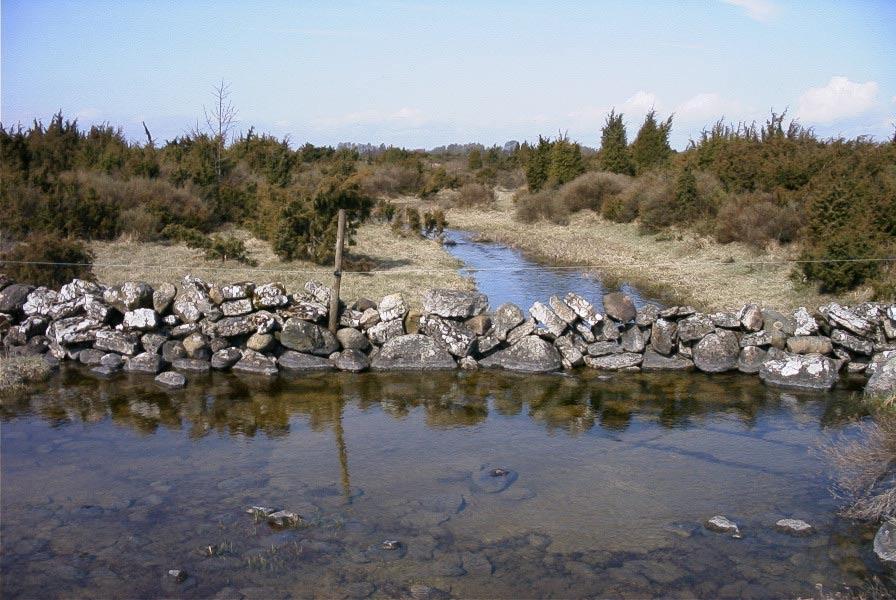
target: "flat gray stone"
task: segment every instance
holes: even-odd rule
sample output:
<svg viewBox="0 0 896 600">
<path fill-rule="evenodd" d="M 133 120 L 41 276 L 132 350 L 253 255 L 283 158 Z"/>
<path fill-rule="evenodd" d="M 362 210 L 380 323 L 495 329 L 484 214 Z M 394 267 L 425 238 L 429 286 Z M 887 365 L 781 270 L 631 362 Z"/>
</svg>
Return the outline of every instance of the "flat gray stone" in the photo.
<svg viewBox="0 0 896 600">
<path fill-rule="evenodd" d="M 450 353 L 429 337 L 419 334 L 409 334 L 400 336 L 387 340 L 371 360 L 371 368 L 375 370 L 437 370 L 454 369 L 458 366 Z"/>
<path fill-rule="evenodd" d="M 160 374 L 155 377 L 155 382 L 163 386 L 170 388 L 183 388 L 186 384 L 186 378 L 183 374 L 172 371 L 167 371 Z"/>
<path fill-rule="evenodd" d="M 480 366 L 487 368 L 500 368 L 513 371 L 528 372 L 549 372 L 559 370 L 562 366 L 562 357 L 556 348 L 546 341 L 536 336 L 526 336 L 518 341 L 509 348 L 497 351 L 479 361 Z"/>
<path fill-rule="evenodd" d="M 325 371 L 333 369 L 333 364 L 326 358 L 309 354 L 289 350 L 284 352 L 278 357 L 277 362 L 281 369 L 292 371 Z"/>
</svg>

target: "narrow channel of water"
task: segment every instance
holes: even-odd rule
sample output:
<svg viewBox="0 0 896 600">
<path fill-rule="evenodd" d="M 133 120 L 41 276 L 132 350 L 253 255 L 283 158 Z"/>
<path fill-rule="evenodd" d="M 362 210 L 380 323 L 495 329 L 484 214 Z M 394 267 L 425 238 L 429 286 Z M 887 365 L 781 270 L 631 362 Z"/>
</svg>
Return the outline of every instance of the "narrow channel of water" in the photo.
<svg viewBox="0 0 896 600">
<path fill-rule="evenodd" d="M 602 311 L 602 294 L 613 290 L 607 290 L 598 276 L 575 269 L 551 269 L 530 260 L 520 251 L 499 243 L 476 241 L 476 234 L 466 231 L 447 229 L 445 250 L 465 264 L 460 274 L 473 277 L 479 291 L 487 295 L 493 309 L 505 302 L 512 302 L 526 310 L 536 301 L 545 302 L 550 296 L 570 292 L 576 292 L 590 301 Z M 632 298 L 637 307 L 647 303 L 660 304 L 643 296 L 638 290 L 627 284 L 623 284 L 620 289 Z"/>
<path fill-rule="evenodd" d="M 0 402 L 2 503 L 0 596 L 4 598 L 139 597 L 449 597 L 811 597 L 818 582 L 830 591 L 860 587 L 882 568 L 870 549 L 873 529 L 838 519 L 820 446 L 837 434 L 855 435 L 854 420 L 863 416 L 854 391 L 843 386 L 829 393 L 795 393 L 763 387 L 753 376 L 656 374 L 518 376 L 504 373 L 326 374 L 266 380 L 217 373 L 193 378 L 185 390 L 163 391 L 146 378 L 121 374 L 110 380 L 96 380 L 74 365 L 28 395 Z M 306 519 L 302 528 L 278 530 L 245 514 L 251 504 L 294 510 Z M 794 538 L 773 530 L 776 519 L 803 518 L 818 528 L 814 536 Z M 743 540 L 704 530 L 703 520 L 722 513 L 742 526 Z M 184 569 L 190 576 L 180 584 L 166 574 L 169 569 Z"/>
</svg>

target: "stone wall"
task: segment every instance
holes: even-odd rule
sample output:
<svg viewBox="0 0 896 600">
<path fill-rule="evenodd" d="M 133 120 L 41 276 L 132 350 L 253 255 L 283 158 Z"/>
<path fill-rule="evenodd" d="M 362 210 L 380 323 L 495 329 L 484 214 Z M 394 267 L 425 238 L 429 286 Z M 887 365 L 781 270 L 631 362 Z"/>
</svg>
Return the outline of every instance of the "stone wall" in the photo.
<svg viewBox="0 0 896 600">
<path fill-rule="evenodd" d="M 832 302 L 813 311 L 802 309 L 786 314 L 750 303 L 739 311 L 702 314 L 688 306 L 636 308 L 631 299 L 618 292 L 603 296 L 604 315 L 587 300 L 574 292 L 537 302 L 526 312 L 510 303 L 491 311 L 483 293 L 432 289 L 424 294 L 422 313 L 413 312 L 400 292 L 375 301 L 362 299 L 342 308 L 336 335 L 326 328 L 331 289 L 317 282 L 308 282 L 302 291 L 290 294 L 281 284 L 236 283 L 218 287 L 188 275 L 179 287 L 166 283 L 155 289 L 140 281 L 110 287 L 77 279 L 57 290 L 14 283 L 0 275 L 0 334 L 6 355 L 46 355 L 49 360 L 75 360 L 90 366 L 98 376 L 111 376 L 120 370 L 153 375 L 161 385 L 183 386 L 185 373 L 227 370 L 274 377 L 279 371 L 368 370 L 415 370 L 499 368 L 524 372 L 547 372 L 582 367 L 614 371 L 698 370 L 710 373 L 733 371 L 756 374 L 769 384 L 829 390 L 843 374 L 867 377 L 866 390 L 877 394 L 892 393 L 896 387 L 896 304 L 865 303 L 849 308 Z"/>
</svg>

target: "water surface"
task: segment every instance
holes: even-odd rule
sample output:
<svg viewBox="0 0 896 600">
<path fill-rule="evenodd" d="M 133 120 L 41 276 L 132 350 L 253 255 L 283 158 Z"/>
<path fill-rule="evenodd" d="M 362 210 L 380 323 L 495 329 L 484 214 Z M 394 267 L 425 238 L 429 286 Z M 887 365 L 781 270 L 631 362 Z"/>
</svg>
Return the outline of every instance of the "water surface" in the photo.
<svg viewBox="0 0 896 600">
<path fill-rule="evenodd" d="M 74 366 L 25 397 L 2 401 L 2 585 L 2 597 L 405 597 L 431 586 L 430 597 L 584 597 L 810 597 L 817 582 L 832 590 L 861 585 L 881 568 L 870 550 L 873 530 L 839 519 L 828 489 L 827 464 L 816 448 L 833 435 L 854 433 L 853 420 L 862 416 L 851 389 L 802 395 L 763 387 L 753 376 L 652 374 L 519 376 L 499 373 L 316 375 L 267 381 L 221 373 L 193 378 L 187 389 L 168 393 L 139 375 L 99 381 Z M 244 509 L 257 504 L 298 511 L 307 521 L 302 528 L 279 530 L 255 521 Z M 805 519 L 819 530 L 815 536 L 796 539 L 774 531 L 773 523 L 784 516 Z M 707 532 L 701 522 L 721 513 L 741 524 L 743 539 Z M 185 569 L 190 578 L 178 584 L 164 574 L 172 568 Z M 399 542 L 393 551 L 381 548 L 385 539 Z"/>
<path fill-rule="evenodd" d="M 599 310 L 603 310 L 602 298 L 604 293 L 616 290 L 606 289 L 598 276 L 575 268 L 555 268 L 547 267 L 529 259 L 520 251 L 499 243 L 477 241 L 475 233 L 447 228 L 444 236 L 449 243 L 445 245 L 445 250 L 465 264 L 460 274 L 474 278 L 478 291 L 487 294 L 493 309 L 505 302 L 512 302 L 527 310 L 535 301 L 546 302 L 551 295 L 563 295 L 567 292 L 576 292 L 593 303 Z M 660 304 L 644 296 L 635 288 L 625 282 L 619 289 L 631 297 L 638 308 L 646 303 Z"/>
</svg>

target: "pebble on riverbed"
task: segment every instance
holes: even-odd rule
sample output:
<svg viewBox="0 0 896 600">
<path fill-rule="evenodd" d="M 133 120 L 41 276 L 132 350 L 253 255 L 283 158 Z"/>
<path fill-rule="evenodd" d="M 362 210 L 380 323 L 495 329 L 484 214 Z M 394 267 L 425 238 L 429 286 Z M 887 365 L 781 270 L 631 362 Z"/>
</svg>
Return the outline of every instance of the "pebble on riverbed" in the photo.
<svg viewBox="0 0 896 600">
<path fill-rule="evenodd" d="M 270 525 L 281 528 L 289 528 L 296 527 L 302 523 L 302 518 L 298 513 L 282 510 L 269 514 L 267 517 L 267 521 Z"/>
<path fill-rule="evenodd" d="M 739 538 L 741 535 L 737 524 L 723 516 L 718 515 L 711 518 L 705 522 L 705 527 L 711 531 L 722 533 L 731 533 L 733 537 Z"/>
<path fill-rule="evenodd" d="M 780 532 L 796 536 L 801 536 L 813 534 L 815 530 L 809 523 L 802 520 L 786 518 L 778 520 L 775 525 L 776 530 Z"/>
<path fill-rule="evenodd" d="M 179 583 L 185 581 L 189 575 L 184 570 L 178 569 L 170 569 L 167 573 L 169 577 L 170 577 L 175 581 Z"/>
</svg>

